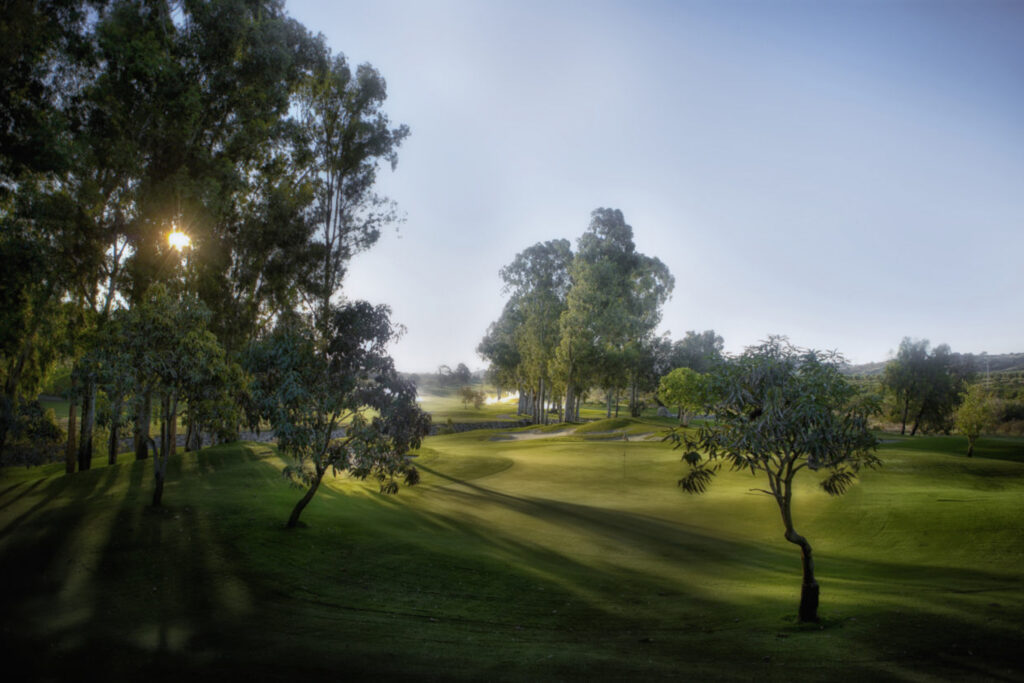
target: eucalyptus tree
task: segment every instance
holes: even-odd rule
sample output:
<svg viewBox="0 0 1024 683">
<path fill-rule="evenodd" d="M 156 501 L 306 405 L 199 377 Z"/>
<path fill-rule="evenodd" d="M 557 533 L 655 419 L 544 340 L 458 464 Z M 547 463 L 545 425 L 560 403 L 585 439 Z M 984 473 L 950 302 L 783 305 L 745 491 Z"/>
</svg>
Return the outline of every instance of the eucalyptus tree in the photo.
<svg viewBox="0 0 1024 683">
<path fill-rule="evenodd" d="M 650 344 L 654 328 L 660 320 L 661 307 L 671 293 L 675 280 L 660 260 L 636 252 L 632 227 L 626 224 L 621 211 L 602 208 L 593 211 L 587 231 L 580 237 L 570 271 L 572 285 L 568 294 L 566 308 L 560 320 L 560 342 L 557 354 L 557 365 L 567 388 L 567 411 L 576 391 L 594 380 L 605 389 L 610 413 L 613 393 L 625 386 L 631 386 L 631 405 L 636 411 L 636 388 L 646 344 Z"/>
<path fill-rule="evenodd" d="M 570 286 L 569 267 L 573 257 L 568 240 L 560 239 L 536 244 L 518 253 L 511 263 L 501 269 L 500 275 L 505 284 L 504 291 L 515 301 L 522 318 L 514 335 L 524 376 L 529 383 L 531 393 L 535 396 L 532 413 L 535 422 L 547 422 L 546 406 L 551 392 L 550 368 L 558 341 L 560 316 L 564 310 L 566 297 Z"/>
<path fill-rule="evenodd" d="M 864 396 L 839 372 L 842 356 L 794 347 L 783 337 L 772 337 L 759 345 L 747 348 L 743 354 L 714 363 L 707 377 L 705 410 L 715 418 L 701 426 L 695 435 L 673 430 L 668 436 L 684 453 L 690 471 L 677 483 L 687 493 L 704 493 L 723 461 L 735 470 L 749 470 L 754 477 L 763 477 L 768 488 L 751 489 L 774 498 L 782 518 L 785 539 L 800 547 L 803 577 L 799 610 L 800 621 L 816 621 L 820 589 L 815 577 L 812 548 L 808 540 L 796 531 L 792 509 L 794 479 L 802 471 L 828 471 L 819 484 L 829 495 L 841 495 L 853 484 L 860 469 L 881 465 L 874 453 L 878 442 L 868 428 L 868 416 L 878 407 Z"/>
<path fill-rule="evenodd" d="M 684 338 L 674 342 L 671 354 L 673 367 L 688 367 L 699 373 L 705 373 L 715 362 L 721 358 L 725 340 L 711 329 L 698 332 L 691 330 L 686 332 Z"/>
<path fill-rule="evenodd" d="M 332 298 L 342 283 L 349 259 L 375 244 L 384 228 L 398 223 L 399 216 L 393 202 L 377 193 L 374 188 L 380 165 L 387 163 L 393 170 L 397 164 L 399 146 L 409 133 L 407 125 L 392 127 L 382 108 L 387 96 L 385 79 L 369 64 L 361 64 L 353 71 L 344 56 L 323 53 L 298 92 L 299 121 L 308 146 L 315 193 L 310 261 L 313 270 L 304 293 L 318 325 L 329 324 Z"/>
<path fill-rule="evenodd" d="M 506 303 L 498 320 L 490 324 L 484 337 L 477 347 L 477 353 L 490 364 L 489 372 L 500 393 L 502 388 L 516 387 L 519 398 L 518 413 L 525 413 L 525 392 L 522 373 L 522 357 L 516 342 L 516 332 L 522 323 L 522 313 L 515 298 L 510 298 Z"/>
<path fill-rule="evenodd" d="M 346 473 L 360 479 L 377 478 L 382 493 L 397 494 L 400 478 L 408 485 L 415 485 L 420 477 L 408 454 L 430 430 L 430 416 L 417 406 L 415 386 L 396 371 L 385 347 L 399 332 L 390 321 L 388 308 L 359 301 L 332 308 L 326 327 L 315 327 L 296 315 L 282 316 L 273 332 L 251 345 L 246 355 L 246 368 L 253 378 L 251 391 L 259 416 L 268 420 L 276 431 L 279 450 L 294 461 L 284 471 L 292 480 L 309 488 L 290 513 L 287 527 L 297 527 L 301 513 L 314 496 L 327 472 Z"/>
<path fill-rule="evenodd" d="M 92 366 L 94 375 L 102 380 L 110 398 L 119 403 L 152 395 L 159 400 L 161 421 L 159 447 L 149 438 L 146 444 L 153 450 L 154 486 L 152 505 L 161 505 L 168 460 L 177 448 L 176 432 L 179 406 L 182 401 L 218 393 L 221 400 L 225 400 L 230 370 L 223 349 L 208 328 L 210 313 L 194 294 L 172 290 L 160 282 L 151 287 L 136 306 L 116 312 L 111 324 L 102 330 L 110 343 L 98 344 L 86 358 L 84 364 Z M 116 457 L 113 443 L 110 458 Z"/>
</svg>

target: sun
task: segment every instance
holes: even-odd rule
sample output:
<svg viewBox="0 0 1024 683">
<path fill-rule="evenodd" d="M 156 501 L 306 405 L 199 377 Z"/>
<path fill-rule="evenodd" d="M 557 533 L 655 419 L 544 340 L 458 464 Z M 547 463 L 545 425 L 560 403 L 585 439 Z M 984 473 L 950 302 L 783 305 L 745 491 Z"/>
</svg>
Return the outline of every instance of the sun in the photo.
<svg viewBox="0 0 1024 683">
<path fill-rule="evenodd" d="M 168 242 L 170 246 L 176 249 L 180 252 L 186 248 L 191 246 L 191 240 L 188 235 L 176 229 L 168 234 Z"/>
</svg>

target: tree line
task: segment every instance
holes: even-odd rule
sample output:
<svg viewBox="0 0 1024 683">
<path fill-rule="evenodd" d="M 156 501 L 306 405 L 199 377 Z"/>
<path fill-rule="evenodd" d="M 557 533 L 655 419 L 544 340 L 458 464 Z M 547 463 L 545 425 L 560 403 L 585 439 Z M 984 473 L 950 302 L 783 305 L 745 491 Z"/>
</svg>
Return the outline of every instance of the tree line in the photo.
<svg viewBox="0 0 1024 683">
<path fill-rule="evenodd" d="M 116 459 L 120 434 L 130 429 L 138 459 L 155 453 L 158 504 L 163 467 L 175 447 L 179 413 L 184 413 L 187 448 L 199 447 L 203 433 L 231 439 L 242 423 L 273 425 L 283 450 L 297 458 L 293 476 L 314 488 L 330 467 L 379 478 L 390 492 L 398 475 L 416 479 L 404 454 L 426 432 L 425 417 L 414 404 L 415 388 L 397 373 L 383 347 L 396 333 L 386 308 L 345 300 L 341 290 L 348 262 L 399 220 L 394 204 L 373 189 L 380 169 L 394 166 L 408 127 L 391 123 L 384 110 L 386 81 L 370 64 L 354 65 L 286 13 L 277 0 L 13 1 L 4 5 L 5 48 L 0 53 L 0 257 L 6 265 L 0 278 L 0 450 L 32 430 L 40 411 L 34 398 L 48 369 L 61 359 L 73 367 L 66 471 L 90 469 L 97 420 L 109 427 L 108 458 Z M 160 438 L 150 436 L 154 406 L 160 414 Z M 189 236 L 175 245 L 167 240 L 170 232 Z"/>
</svg>

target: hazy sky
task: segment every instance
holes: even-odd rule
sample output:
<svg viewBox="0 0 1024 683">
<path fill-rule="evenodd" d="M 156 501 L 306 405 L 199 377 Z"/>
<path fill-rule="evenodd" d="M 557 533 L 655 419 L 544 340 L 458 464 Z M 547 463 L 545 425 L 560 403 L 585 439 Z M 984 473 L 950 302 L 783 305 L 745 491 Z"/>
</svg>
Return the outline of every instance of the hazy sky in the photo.
<svg viewBox="0 0 1024 683">
<path fill-rule="evenodd" d="M 841 350 L 854 363 L 884 360 L 905 335 L 950 344 L 955 352 L 1024 352 L 1024 2 L 947 1 L 749 2 L 436 2 L 430 1 L 290 2 L 289 12 L 355 63 L 370 62 L 387 78 L 391 121 L 411 126 L 395 172 L 384 171 L 378 188 L 398 202 L 408 221 L 354 260 L 345 287 L 348 296 L 388 304 L 408 332 L 392 351 L 401 370 L 434 370 L 439 364 L 484 366 L 474 349 L 504 304 L 498 270 L 538 240 L 580 237 L 597 207 L 621 208 L 641 252 L 660 257 L 676 277 L 676 291 L 664 310 L 661 331 L 716 330 L 734 352 L 772 333 L 787 334 L 797 345 Z"/>
</svg>

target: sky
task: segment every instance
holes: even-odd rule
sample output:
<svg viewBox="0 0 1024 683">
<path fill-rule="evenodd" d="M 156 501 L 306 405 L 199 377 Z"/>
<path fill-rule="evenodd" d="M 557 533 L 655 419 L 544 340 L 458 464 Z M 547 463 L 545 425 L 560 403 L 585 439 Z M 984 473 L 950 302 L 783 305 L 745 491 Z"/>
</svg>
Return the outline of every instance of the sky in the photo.
<svg viewBox="0 0 1024 683">
<path fill-rule="evenodd" d="M 973 353 L 1024 353 L 1024 2 L 954 1 L 795 1 L 419 1 L 327 2 L 289 0 L 286 10 L 354 64 L 371 63 L 388 81 L 387 112 L 393 123 L 411 127 L 396 169 L 381 171 L 377 190 L 396 201 L 406 220 L 352 262 L 344 287 L 346 297 L 388 304 L 407 333 L 390 349 L 400 370 L 433 372 L 440 364 L 485 367 L 475 348 L 505 303 L 498 271 L 520 251 L 540 241 L 566 237 L 575 245 L 597 207 L 621 208 L 640 252 L 660 258 L 676 277 L 658 332 L 680 339 L 687 330 L 713 329 L 724 338 L 726 351 L 737 352 L 771 334 L 785 334 L 798 346 L 841 351 L 852 363 L 884 361 L 907 336 Z"/>
</svg>

